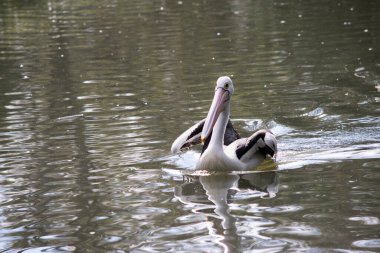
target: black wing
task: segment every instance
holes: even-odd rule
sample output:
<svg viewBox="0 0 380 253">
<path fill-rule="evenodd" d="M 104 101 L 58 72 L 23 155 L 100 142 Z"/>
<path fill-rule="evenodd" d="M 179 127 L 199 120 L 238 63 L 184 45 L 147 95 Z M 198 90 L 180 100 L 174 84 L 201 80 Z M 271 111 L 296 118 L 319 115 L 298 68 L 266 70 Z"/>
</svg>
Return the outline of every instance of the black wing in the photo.
<svg viewBox="0 0 380 253">
<path fill-rule="evenodd" d="M 264 156 L 269 155 L 273 158 L 277 152 L 277 142 L 275 137 L 271 131 L 263 129 L 256 132 L 250 137 L 246 139 L 242 139 L 238 140 L 236 151 L 236 154 L 239 160 L 245 155 L 257 153 L 255 152 L 261 152 Z"/>
<path fill-rule="evenodd" d="M 224 145 L 228 145 L 237 140 L 241 138 L 238 132 L 234 129 L 231 121 L 229 119 L 228 121 L 224 137 Z"/>
<path fill-rule="evenodd" d="M 172 153 L 176 153 L 181 150 L 201 143 L 201 134 L 205 121 L 205 119 L 202 120 L 191 127 L 179 136 L 173 143 L 171 149 Z M 237 132 L 233 127 L 232 122 L 229 120 L 227 124 L 224 139 L 224 145 L 228 145 L 236 140 L 240 138 L 240 136 Z M 203 146 L 202 153 L 207 149 L 210 140 L 212 135 L 212 132 L 209 137 L 205 141 Z"/>
<path fill-rule="evenodd" d="M 185 148 L 188 148 L 194 145 L 200 144 L 201 142 L 201 133 L 205 122 L 205 118 L 188 129 L 178 137 L 177 138 L 173 143 L 171 149 L 171 153 L 176 153 L 181 150 Z"/>
</svg>

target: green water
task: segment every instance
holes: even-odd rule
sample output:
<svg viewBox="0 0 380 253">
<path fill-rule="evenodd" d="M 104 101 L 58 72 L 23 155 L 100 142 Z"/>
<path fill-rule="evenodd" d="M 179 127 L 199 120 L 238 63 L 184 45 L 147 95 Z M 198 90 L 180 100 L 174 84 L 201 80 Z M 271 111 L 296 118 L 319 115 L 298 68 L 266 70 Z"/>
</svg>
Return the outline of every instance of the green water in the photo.
<svg viewBox="0 0 380 253">
<path fill-rule="evenodd" d="M 7 0 L 0 3 L 0 252 L 286 252 L 376 252 L 380 250 L 379 216 L 380 200 L 380 106 L 380 1 L 369 1 L 89 1 Z M 231 119 L 241 135 L 248 136 L 256 129 L 267 127 L 277 135 L 279 151 L 276 164 L 267 165 L 271 171 L 206 175 L 191 172 L 199 155 L 199 148 L 179 155 L 170 154 L 171 143 L 183 131 L 206 115 L 213 96 L 214 83 L 219 75 L 230 75 L 234 82 L 235 92 L 231 102 Z"/>
</svg>

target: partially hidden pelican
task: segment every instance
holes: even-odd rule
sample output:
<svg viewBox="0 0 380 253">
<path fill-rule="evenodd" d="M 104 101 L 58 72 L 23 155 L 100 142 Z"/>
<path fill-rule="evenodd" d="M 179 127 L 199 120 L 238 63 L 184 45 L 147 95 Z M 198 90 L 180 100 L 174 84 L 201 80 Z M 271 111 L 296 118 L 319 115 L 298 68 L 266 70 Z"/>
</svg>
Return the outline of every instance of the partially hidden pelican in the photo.
<svg viewBox="0 0 380 253">
<path fill-rule="evenodd" d="M 179 136 L 173 143 L 171 149 L 171 153 L 176 153 L 183 149 L 202 143 L 203 147 L 201 155 L 195 169 L 210 170 L 248 170 L 257 166 L 268 156 L 274 158 L 277 152 L 277 140 L 271 131 L 264 129 L 258 130 L 248 138 L 241 138 L 232 125 L 230 118 L 230 99 L 234 91 L 233 82 L 228 76 L 222 76 L 217 79 L 214 97 L 206 119 L 199 122 L 191 127 Z"/>
</svg>

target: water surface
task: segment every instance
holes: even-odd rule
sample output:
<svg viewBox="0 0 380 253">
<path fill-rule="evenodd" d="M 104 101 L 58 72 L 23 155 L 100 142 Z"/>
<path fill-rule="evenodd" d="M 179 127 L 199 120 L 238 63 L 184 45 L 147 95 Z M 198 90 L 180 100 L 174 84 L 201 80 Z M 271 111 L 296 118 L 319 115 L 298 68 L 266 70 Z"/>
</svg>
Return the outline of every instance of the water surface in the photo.
<svg viewBox="0 0 380 253">
<path fill-rule="evenodd" d="M 380 91 L 380 4 L 376 1 L 213 1 L 59 1 L 36 0 L 32 1 L 1 1 L 0 6 L 0 252 L 287 252 L 378 252 L 380 248 L 379 223 Z M 276 134 L 279 142 L 279 152 L 276 163 L 268 162 L 256 170 L 243 173 L 208 173 L 192 171 L 199 153 L 199 148 L 177 156 L 169 153 L 172 141 L 184 130 L 206 116 L 212 97 L 214 83 L 219 75 L 232 75 L 235 86 L 231 112 L 233 123 L 243 136 L 248 136 L 256 129 L 267 127 Z"/>
</svg>

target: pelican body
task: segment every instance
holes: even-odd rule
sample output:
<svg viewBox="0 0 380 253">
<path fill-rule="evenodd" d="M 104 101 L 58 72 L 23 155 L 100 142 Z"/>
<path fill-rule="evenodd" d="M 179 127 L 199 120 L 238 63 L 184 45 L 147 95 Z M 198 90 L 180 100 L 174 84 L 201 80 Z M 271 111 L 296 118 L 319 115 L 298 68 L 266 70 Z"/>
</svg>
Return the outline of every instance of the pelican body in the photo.
<svg viewBox="0 0 380 253">
<path fill-rule="evenodd" d="M 206 118 L 191 127 L 179 136 L 173 143 L 170 151 L 174 153 L 197 144 L 202 143 L 203 147 L 201 155 L 195 169 L 214 170 L 248 170 L 257 166 L 268 156 L 275 157 L 277 150 L 277 142 L 275 137 L 269 130 L 261 129 L 248 138 L 241 138 L 232 125 L 230 118 L 230 100 L 234 92 L 233 81 L 227 76 L 222 76 L 217 79 L 214 97 Z"/>
</svg>

